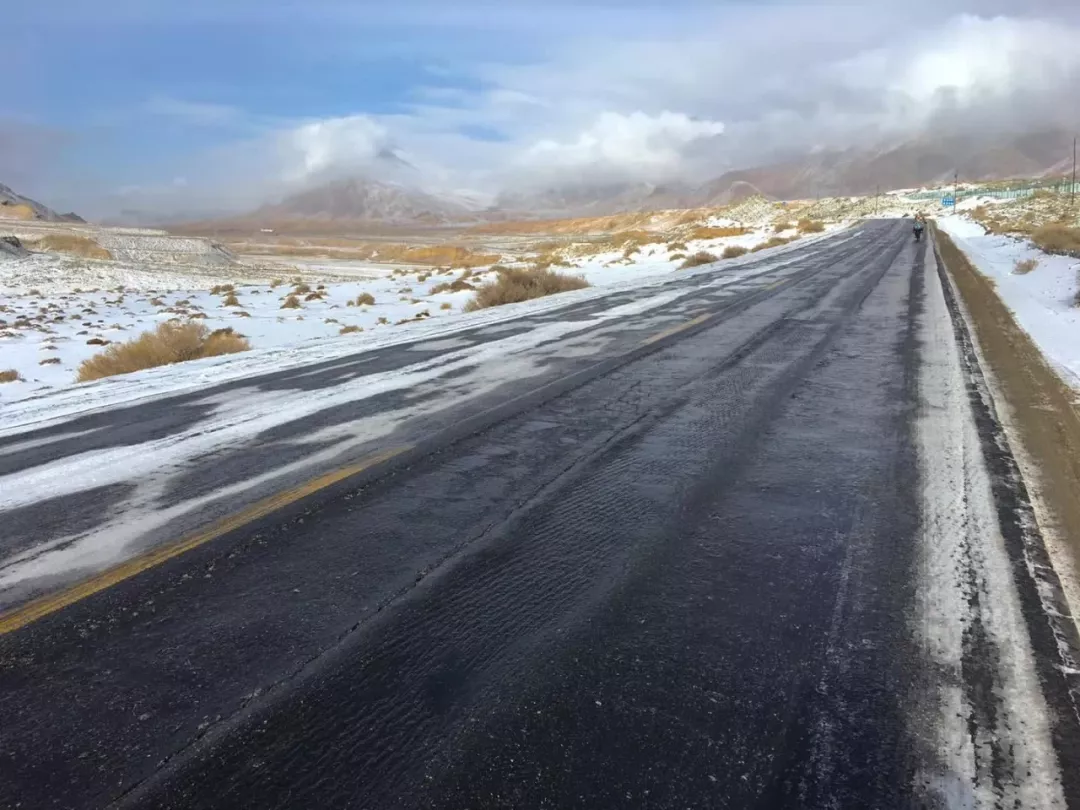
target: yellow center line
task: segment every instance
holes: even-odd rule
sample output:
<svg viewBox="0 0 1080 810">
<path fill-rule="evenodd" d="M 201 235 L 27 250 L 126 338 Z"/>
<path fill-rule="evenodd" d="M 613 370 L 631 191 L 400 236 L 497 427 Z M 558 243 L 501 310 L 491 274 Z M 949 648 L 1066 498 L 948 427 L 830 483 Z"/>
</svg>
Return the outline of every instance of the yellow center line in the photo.
<svg viewBox="0 0 1080 810">
<path fill-rule="evenodd" d="M 668 337 L 679 333 L 703 322 L 711 317 L 711 313 L 705 313 L 689 321 L 653 335 L 642 342 L 642 345 L 649 345 Z"/>
<path fill-rule="evenodd" d="M 16 609 L 0 614 L 0 635 L 10 633 L 79 601 L 109 588 L 140 573 L 194 549 L 322 490 L 409 450 L 410 446 L 403 446 L 376 453 L 355 464 L 329 472 L 295 487 L 262 500 L 236 514 L 220 519 L 204 529 L 173 543 L 151 550 L 59 592 L 35 599 Z"/>
</svg>

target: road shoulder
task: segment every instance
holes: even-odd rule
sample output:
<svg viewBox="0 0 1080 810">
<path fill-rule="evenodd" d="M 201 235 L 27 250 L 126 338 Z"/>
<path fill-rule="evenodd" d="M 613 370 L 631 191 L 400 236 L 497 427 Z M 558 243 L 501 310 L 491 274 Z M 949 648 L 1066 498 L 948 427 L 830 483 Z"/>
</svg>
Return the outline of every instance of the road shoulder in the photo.
<svg viewBox="0 0 1080 810">
<path fill-rule="evenodd" d="M 1074 391 L 1060 378 L 996 293 L 993 281 L 981 274 L 945 232 L 934 228 L 940 256 L 961 299 L 969 330 L 974 332 L 983 367 L 995 396 L 998 413 L 1016 453 L 1039 524 L 1074 616 L 1080 601 L 1080 412 Z"/>
</svg>

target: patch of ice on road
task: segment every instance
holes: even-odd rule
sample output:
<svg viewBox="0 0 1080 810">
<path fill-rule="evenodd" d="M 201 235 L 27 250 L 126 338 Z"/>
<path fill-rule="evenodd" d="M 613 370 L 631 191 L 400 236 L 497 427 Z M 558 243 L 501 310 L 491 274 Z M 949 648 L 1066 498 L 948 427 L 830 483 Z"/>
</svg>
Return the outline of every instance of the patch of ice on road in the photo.
<svg viewBox="0 0 1080 810">
<path fill-rule="evenodd" d="M 205 399 L 215 407 L 213 413 L 183 432 L 139 444 L 95 450 L 0 477 L 0 512 L 110 484 L 130 481 L 138 486 L 113 522 L 80 536 L 49 540 L 0 562 L 0 596 L 29 581 L 103 568 L 130 556 L 134 544 L 145 533 L 205 504 L 239 496 L 260 484 L 332 461 L 345 451 L 367 445 L 389 435 L 406 420 L 487 394 L 509 379 L 524 379 L 545 372 L 543 344 L 548 344 L 591 325 L 615 323 L 629 315 L 660 309 L 682 294 L 678 291 L 666 291 L 591 315 L 588 321 L 558 321 L 540 325 L 528 332 L 473 346 L 396 370 L 345 381 L 313 391 L 235 391 Z M 453 370 L 466 372 L 435 401 L 420 397 L 417 403 L 357 420 L 318 434 L 318 439 L 338 439 L 333 446 L 259 476 L 230 485 L 211 495 L 162 508 L 155 497 L 194 460 L 225 449 L 242 447 L 265 430 L 301 420 L 334 405 L 358 402 L 392 391 L 419 390 Z M 594 353 L 601 347 L 592 335 L 583 335 Z M 312 442 L 310 433 L 297 441 Z"/>
</svg>

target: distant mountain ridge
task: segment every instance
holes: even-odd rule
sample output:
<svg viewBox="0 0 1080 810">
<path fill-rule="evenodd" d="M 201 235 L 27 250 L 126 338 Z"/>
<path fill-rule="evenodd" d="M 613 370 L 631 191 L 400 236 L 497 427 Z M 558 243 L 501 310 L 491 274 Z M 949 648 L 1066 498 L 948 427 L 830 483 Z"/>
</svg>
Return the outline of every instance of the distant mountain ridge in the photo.
<svg viewBox="0 0 1080 810">
<path fill-rule="evenodd" d="M 33 199 L 19 194 L 6 185 L 0 184 L 0 219 L 33 220 L 59 222 L 85 222 L 82 218 L 73 213 L 60 214 Z"/>
<path fill-rule="evenodd" d="M 264 206 L 250 216 L 270 221 L 305 219 L 325 221 L 352 221 L 438 225 L 477 221 L 476 211 L 459 200 L 434 195 L 399 184 L 354 177 L 331 181 L 324 185 L 292 195 L 278 203 Z"/>
<path fill-rule="evenodd" d="M 957 170 L 962 181 L 975 182 L 1021 177 L 1040 177 L 1064 172 L 1071 160 L 1072 132 L 1052 130 L 1004 136 L 945 135 L 912 139 L 871 149 L 846 149 L 799 154 L 751 168 L 732 170 L 698 183 L 679 181 L 661 184 L 636 181 L 595 183 L 571 182 L 504 192 L 486 209 L 477 199 L 422 191 L 407 184 L 360 177 L 339 178 L 292 195 L 244 215 L 219 218 L 196 225 L 227 229 L 331 230 L 349 227 L 444 227 L 512 219 L 580 217 L 622 213 L 723 206 L 757 195 L 775 199 L 801 199 L 829 196 L 850 196 L 950 182 Z"/>
</svg>

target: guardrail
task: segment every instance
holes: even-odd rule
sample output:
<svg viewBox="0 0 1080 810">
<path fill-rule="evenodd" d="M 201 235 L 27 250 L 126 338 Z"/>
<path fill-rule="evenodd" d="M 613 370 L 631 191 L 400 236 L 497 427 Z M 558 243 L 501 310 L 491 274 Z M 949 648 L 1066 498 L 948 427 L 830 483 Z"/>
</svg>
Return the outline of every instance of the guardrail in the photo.
<svg viewBox="0 0 1080 810">
<path fill-rule="evenodd" d="M 1031 196 L 1038 191 L 1044 191 L 1061 194 L 1080 193 L 1080 183 L 1060 182 L 1052 183 L 1036 184 L 1005 189 L 988 187 L 981 187 L 958 189 L 956 195 L 957 201 L 973 197 L 987 197 L 999 199 L 1014 199 Z M 946 197 L 954 197 L 951 187 L 938 190 L 921 192 L 904 195 L 907 199 L 918 200 L 936 200 Z"/>
</svg>

